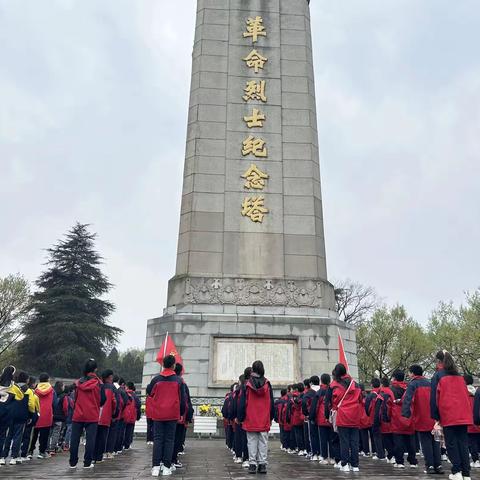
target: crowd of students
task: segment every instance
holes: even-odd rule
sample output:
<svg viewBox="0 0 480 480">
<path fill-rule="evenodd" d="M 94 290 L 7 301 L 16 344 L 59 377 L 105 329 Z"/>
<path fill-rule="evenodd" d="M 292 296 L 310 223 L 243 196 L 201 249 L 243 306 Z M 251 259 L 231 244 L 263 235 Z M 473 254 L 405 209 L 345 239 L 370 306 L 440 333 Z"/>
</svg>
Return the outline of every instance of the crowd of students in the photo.
<svg viewBox="0 0 480 480">
<path fill-rule="evenodd" d="M 0 466 L 6 465 L 9 456 L 9 465 L 16 465 L 32 460 L 38 444 L 37 458 L 42 460 L 63 452 L 69 452 L 69 466 L 73 469 L 77 468 L 79 447 L 82 435 L 85 435 L 85 450 L 83 466 L 87 470 L 106 459 L 111 459 L 129 449 L 132 442 L 135 424 L 141 415 L 141 403 L 132 382 L 127 383 L 111 370 L 106 370 L 98 377 L 96 360 L 91 359 L 86 362 L 83 372 L 83 376 L 72 385 L 66 386 L 58 380 L 52 388 L 48 374 L 42 373 L 38 380 L 24 372 L 17 372 L 14 366 L 5 367 L 0 376 Z"/>
<path fill-rule="evenodd" d="M 227 447 L 232 451 L 234 462 L 246 467 L 251 474 L 266 473 L 266 432 L 260 453 L 256 446 L 250 451 L 249 435 L 251 431 L 267 432 L 271 429 L 267 419 L 270 415 L 279 424 L 281 448 L 286 453 L 303 457 L 324 467 L 330 466 L 342 472 L 360 472 L 359 456 L 369 457 L 378 462 L 382 461 L 397 469 L 405 469 L 405 456 L 410 468 L 418 468 L 418 456 L 423 455 L 426 474 L 444 474 L 443 463 L 451 463 L 450 480 L 470 480 L 471 468 L 480 468 L 480 390 L 473 387 L 473 378 L 469 375 L 461 376 L 450 353 L 442 351 L 436 354 L 436 371 L 431 380 L 426 378 L 420 364 L 409 367 L 409 381 L 405 382 L 405 371 L 394 371 L 392 378 L 372 379 L 369 393 L 351 378 L 343 364 L 337 364 L 331 375 L 314 376 L 282 390 L 279 398 L 274 403 L 270 400 L 271 388 L 267 380 L 258 381 L 257 375 L 264 379 L 263 365 L 252 378 L 252 369 L 248 368 L 226 395 L 223 411 Z M 269 395 L 263 386 L 259 391 L 259 385 L 268 385 Z"/>
</svg>

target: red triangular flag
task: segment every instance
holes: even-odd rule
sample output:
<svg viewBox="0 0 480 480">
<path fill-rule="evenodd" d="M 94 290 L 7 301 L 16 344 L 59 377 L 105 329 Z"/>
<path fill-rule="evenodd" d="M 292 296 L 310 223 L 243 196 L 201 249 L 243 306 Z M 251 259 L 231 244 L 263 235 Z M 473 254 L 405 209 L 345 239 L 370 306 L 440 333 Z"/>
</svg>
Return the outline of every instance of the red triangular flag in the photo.
<svg viewBox="0 0 480 480">
<path fill-rule="evenodd" d="M 343 343 L 343 340 L 340 333 L 340 330 L 338 330 L 338 335 L 339 355 L 339 363 L 343 364 L 347 370 L 347 374 L 349 371 L 349 367 Z"/>
<path fill-rule="evenodd" d="M 161 365 L 163 364 L 163 360 L 167 355 L 172 355 L 176 358 L 176 363 L 180 363 L 184 367 L 183 360 L 176 347 L 171 337 L 167 332 L 165 338 L 157 355 L 157 362 Z M 185 370 L 183 367 L 183 374 Z"/>
</svg>

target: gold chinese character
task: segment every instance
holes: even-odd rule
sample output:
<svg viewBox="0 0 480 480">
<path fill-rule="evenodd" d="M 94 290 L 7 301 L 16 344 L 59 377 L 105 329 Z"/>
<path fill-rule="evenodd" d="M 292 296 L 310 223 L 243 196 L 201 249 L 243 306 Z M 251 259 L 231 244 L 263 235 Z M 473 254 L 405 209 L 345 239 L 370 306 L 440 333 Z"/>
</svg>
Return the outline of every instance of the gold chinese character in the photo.
<svg viewBox="0 0 480 480">
<path fill-rule="evenodd" d="M 263 102 L 267 102 L 267 98 L 265 94 L 266 81 L 262 80 L 258 82 L 254 80 L 248 81 L 244 90 L 245 94 L 242 98 L 247 102 L 250 100 L 259 100 Z"/>
<path fill-rule="evenodd" d="M 252 154 L 256 157 L 267 157 L 267 149 L 265 146 L 265 141 L 259 138 L 254 138 L 253 136 L 249 136 L 248 138 L 243 141 L 242 155 L 244 156 Z"/>
<path fill-rule="evenodd" d="M 258 36 L 262 36 L 266 37 L 265 27 L 263 25 L 263 19 L 259 15 L 254 18 L 249 18 L 246 20 L 247 28 L 247 32 L 243 32 L 243 38 L 252 37 L 252 42 L 254 43 L 258 41 Z"/>
<path fill-rule="evenodd" d="M 264 215 L 268 213 L 268 209 L 264 205 L 264 196 L 257 196 L 255 197 L 246 197 L 242 204 L 242 208 L 241 215 L 250 218 L 254 222 L 262 223 L 263 221 Z"/>
<path fill-rule="evenodd" d="M 261 171 L 255 164 L 251 164 L 248 170 L 241 177 L 247 180 L 246 181 L 243 188 L 250 189 L 255 189 L 262 190 L 265 186 L 265 180 L 269 178 L 269 175 Z"/>
<path fill-rule="evenodd" d="M 263 69 L 264 67 L 265 62 L 267 62 L 267 58 L 264 57 L 260 54 L 254 49 L 243 59 L 246 63 L 246 64 L 249 68 L 253 68 L 255 73 L 259 73 L 259 69 Z"/>
<path fill-rule="evenodd" d="M 263 127 L 263 122 L 266 118 L 265 114 L 264 114 L 260 111 L 258 109 L 254 108 L 251 116 L 244 116 L 244 120 L 249 128 L 258 127 Z"/>
</svg>

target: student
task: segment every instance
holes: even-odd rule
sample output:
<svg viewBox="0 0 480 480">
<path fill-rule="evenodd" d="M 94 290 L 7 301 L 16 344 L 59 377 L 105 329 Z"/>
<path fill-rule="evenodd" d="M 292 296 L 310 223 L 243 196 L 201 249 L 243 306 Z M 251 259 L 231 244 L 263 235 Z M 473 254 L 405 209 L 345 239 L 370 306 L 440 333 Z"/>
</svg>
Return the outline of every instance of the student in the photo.
<svg viewBox="0 0 480 480">
<path fill-rule="evenodd" d="M 382 439 L 381 428 L 381 421 L 383 398 L 380 394 L 380 390 L 381 384 L 379 378 L 373 378 L 371 381 L 371 392 L 366 396 L 365 403 L 365 409 L 371 420 L 371 429 L 373 444 L 375 447 L 375 451 L 372 460 L 385 460 L 385 452 Z"/>
<path fill-rule="evenodd" d="M 3 370 L 0 376 L 0 452 L 4 451 L 3 450 L 11 418 L 10 415 L 10 403 L 13 401 L 14 397 L 10 390 L 13 385 L 13 381 L 15 373 L 15 366 L 6 366 Z M 0 465 L 5 465 L 6 463 L 5 458 L 0 458 Z"/>
<path fill-rule="evenodd" d="M 303 382 L 305 385 L 309 384 L 309 389 L 304 394 L 302 402 L 302 410 L 305 417 L 306 424 L 311 456 L 310 459 L 313 461 L 318 461 L 320 456 L 320 444 L 318 428 L 314 421 L 310 420 L 310 412 L 314 398 L 316 397 L 317 393 L 320 389 L 320 378 L 315 375 Z"/>
<path fill-rule="evenodd" d="M 106 444 L 110 427 L 112 423 L 112 419 L 118 415 L 118 408 L 113 383 L 113 370 L 109 369 L 103 371 L 101 376 L 102 378 L 103 386 L 105 397 L 105 402 L 100 411 L 96 436 L 94 460 L 96 464 L 103 462 L 103 458 L 106 448 Z"/>
<path fill-rule="evenodd" d="M 395 399 L 392 391 L 390 387 L 390 382 L 388 378 L 384 377 L 381 380 L 380 394 L 382 398 L 380 417 L 380 429 L 382 436 L 382 444 L 386 452 L 386 459 L 387 463 L 395 464 L 394 450 L 393 435 L 389 416 L 390 412 L 390 407 Z"/>
<path fill-rule="evenodd" d="M 311 382 L 309 377 L 308 379 L 304 379 L 302 383 L 302 391 L 300 395 L 301 408 L 303 417 L 303 434 L 304 440 L 305 454 L 306 458 L 310 460 L 312 457 L 310 435 L 308 421 L 308 416 L 305 416 L 304 411 L 304 398 L 308 393 L 311 389 Z"/>
<path fill-rule="evenodd" d="M 362 394 L 362 415 L 359 423 L 360 445 L 359 449 L 361 454 L 365 457 L 370 457 L 370 438 L 372 435 L 372 429 L 374 418 L 374 410 L 371 404 L 367 405 L 367 396 L 364 385 L 360 383 L 360 387 Z M 374 446 L 372 442 L 372 452 L 374 448 Z"/>
<path fill-rule="evenodd" d="M 452 473 L 449 478 L 453 480 L 470 480 L 470 465 L 468 445 L 468 426 L 473 424 L 473 417 L 467 387 L 455 364 L 453 359 L 448 351 L 439 351 L 436 356 L 437 370 L 431 381 L 431 416 L 442 426 L 449 459 L 452 463 Z"/>
<path fill-rule="evenodd" d="M 409 369 L 411 382 L 408 385 L 403 402 L 402 409 L 402 416 L 406 418 L 413 418 L 413 425 L 415 430 L 418 434 L 425 462 L 425 473 L 430 474 L 443 474 L 441 456 L 440 443 L 435 441 L 432 432 L 435 421 L 431 418 L 430 409 L 431 383 L 423 375 L 423 368 L 419 365 L 412 365 Z"/>
<path fill-rule="evenodd" d="M 121 398 L 121 409 L 118 420 L 116 428 L 116 434 L 115 451 L 117 456 L 123 452 L 126 427 L 124 419 L 125 411 L 130 401 L 130 397 L 126 394 L 126 386 L 125 381 L 122 377 L 114 376 L 114 383 Z"/>
<path fill-rule="evenodd" d="M 67 394 L 64 399 L 63 406 L 66 420 L 65 421 L 65 428 L 64 445 L 63 450 L 68 452 L 70 448 L 72 425 L 73 414 L 74 406 L 75 392 L 76 388 L 75 384 L 71 384 L 67 389 Z"/>
<path fill-rule="evenodd" d="M 21 451 L 20 453 L 22 462 L 28 461 L 32 459 L 32 455 L 28 455 L 28 452 L 31 440 L 33 428 L 38 420 L 40 411 L 40 404 L 38 396 L 34 392 L 36 388 L 36 378 L 29 375 L 27 382 L 27 389 L 25 392 L 25 394 L 29 395 L 29 402 L 32 401 L 33 409 L 33 414 L 30 410 L 29 418 L 26 423 L 22 437 L 21 446 Z"/>
<path fill-rule="evenodd" d="M 336 411 L 336 422 L 340 441 L 341 471 L 346 472 L 352 471 L 359 472 L 359 421 L 362 415 L 362 396 L 360 388 L 347 373 L 344 365 L 339 363 L 332 372 L 334 379 L 330 386 L 325 399 L 326 409 Z"/>
<path fill-rule="evenodd" d="M 65 421 L 65 415 L 63 410 L 64 388 L 64 384 L 60 381 L 56 381 L 53 387 L 56 395 L 56 401 L 54 406 L 53 415 L 53 420 L 52 427 L 50 431 L 49 441 L 49 445 L 48 450 L 50 454 L 55 454 L 59 451 L 60 447 L 59 445 L 62 428 Z"/>
<path fill-rule="evenodd" d="M 468 427 L 469 448 L 472 460 L 472 467 L 476 468 L 480 468 L 480 461 L 479 457 L 480 447 L 480 426 L 475 424 Z M 472 375 L 466 374 L 464 378 L 468 391 L 471 408 L 475 418 L 475 399 L 477 395 L 477 390 L 472 383 L 474 383 Z M 478 391 L 480 395 L 480 390 L 478 390 Z"/>
<path fill-rule="evenodd" d="M 249 457 L 249 473 L 253 474 L 257 473 L 266 474 L 267 470 L 268 442 L 268 435 L 274 415 L 274 410 L 273 391 L 270 383 L 265 377 L 265 373 L 263 363 L 257 359 L 252 365 L 252 373 L 250 378 L 245 385 L 245 392 L 241 399 L 238 416 L 243 425 L 243 429 L 247 432 L 247 438 Z"/>
<path fill-rule="evenodd" d="M 280 393 L 280 397 L 275 401 L 274 406 L 274 420 L 279 424 L 281 449 L 282 451 L 286 451 L 288 448 L 288 442 L 286 441 L 285 422 L 282 414 L 284 407 L 288 401 L 287 398 L 287 389 L 282 389 Z"/>
<path fill-rule="evenodd" d="M 117 439 L 119 428 L 120 423 L 122 420 L 124 408 L 126 407 L 126 401 L 124 400 L 125 392 L 120 389 L 119 380 L 119 376 L 114 374 L 112 388 L 115 396 L 117 408 L 116 409 L 116 415 L 112 418 L 112 422 L 109 430 L 106 445 L 106 452 L 105 459 L 113 459 L 116 454 L 117 456 Z"/>
<path fill-rule="evenodd" d="M 134 431 L 135 427 L 135 423 L 141 418 L 141 402 L 136 393 L 136 388 L 132 381 L 126 384 L 126 392 L 130 399 L 127 409 L 125 410 L 124 417 L 125 429 L 124 446 L 125 450 L 129 449 L 133 441 Z"/>
<path fill-rule="evenodd" d="M 247 434 L 243 427 L 242 422 L 239 418 L 240 408 L 241 401 L 246 392 L 246 384 L 251 377 L 252 371 L 252 367 L 247 367 L 239 378 L 239 383 L 238 387 L 234 393 L 234 397 L 232 417 L 234 419 L 235 427 L 235 453 L 237 457 L 240 456 L 242 460 L 242 468 L 249 468 L 249 456 L 248 449 Z"/>
<path fill-rule="evenodd" d="M 145 404 L 145 413 L 147 424 L 147 430 L 146 441 L 147 445 L 153 445 L 153 421 L 151 417 L 151 397 L 147 396 L 146 395 Z"/>
<path fill-rule="evenodd" d="M 95 452 L 95 443 L 100 412 L 100 408 L 105 404 L 106 398 L 105 391 L 101 381 L 96 374 L 97 368 L 97 364 L 94 359 L 90 359 L 86 362 L 83 372 L 84 376 L 76 381 L 75 402 L 72 420 L 72 428 L 70 448 L 70 455 L 69 466 L 73 469 L 77 468 L 79 444 L 81 436 L 84 430 L 86 439 L 83 469 L 89 469 L 94 467 L 93 461 Z"/>
<path fill-rule="evenodd" d="M 233 393 L 236 387 L 235 383 L 231 385 L 229 392 L 225 396 L 224 403 L 221 410 L 224 423 L 225 439 L 226 445 L 229 450 L 232 451 L 234 450 L 234 433 L 233 422 L 231 416 L 233 397 Z M 236 459 L 234 456 L 234 460 Z"/>
<path fill-rule="evenodd" d="M 163 371 L 153 379 L 147 387 L 146 392 L 152 399 L 151 406 L 152 418 L 154 422 L 154 442 L 152 460 L 152 476 L 156 477 L 159 476 L 161 470 L 162 476 L 168 476 L 172 475 L 172 460 L 174 448 L 175 432 L 177 423 L 180 418 L 185 412 L 185 392 L 184 385 L 180 377 L 176 375 L 174 370 L 175 362 L 175 356 L 169 355 L 163 359 Z"/>
<path fill-rule="evenodd" d="M 298 383 L 293 385 L 291 396 L 291 401 L 289 406 L 293 433 L 298 451 L 298 455 L 302 456 L 306 455 L 306 450 L 303 432 L 304 416 L 302 412 L 302 400 L 301 396 L 304 387 L 303 383 Z"/>
<path fill-rule="evenodd" d="M 29 454 L 32 455 L 36 447 L 37 439 L 39 439 L 39 452 L 37 456 L 38 459 L 43 459 L 50 458 L 50 455 L 47 451 L 50 432 L 53 422 L 53 413 L 57 400 L 56 394 L 49 382 L 49 376 L 46 372 L 39 375 L 39 382 L 35 391 L 35 393 L 39 399 L 40 413 L 38 420 L 35 426 L 29 450 Z"/>
<path fill-rule="evenodd" d="M 416 457 L 415 430 L 413 419 L 402 416 L 402 406 L 407 387 L 405 380 L 405 376 L 404 372 L 400 370 L 396 370 L 393 374 L 391 388 L 394 398 L 390 405 L 390 414 L 391 430 L 393 435 L 395 462 L 394 467 L 402 469 L 405 468 L 404 461 L 404 456 L 405 452 L 408 454 L 407 459 L 411 468 L 416 468 L 418 463 Z"/>
</svg>

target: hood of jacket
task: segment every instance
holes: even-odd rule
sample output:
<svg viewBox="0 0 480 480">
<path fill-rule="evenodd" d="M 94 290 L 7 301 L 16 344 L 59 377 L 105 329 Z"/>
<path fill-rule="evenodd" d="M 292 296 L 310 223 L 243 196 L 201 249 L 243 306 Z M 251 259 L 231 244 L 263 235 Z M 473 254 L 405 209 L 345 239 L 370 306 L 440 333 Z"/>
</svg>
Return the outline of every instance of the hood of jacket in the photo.
<svg viewBox="0 0 480 480">
<path fill-rule="evenodd" d="M 169 369 L 165 368 L 160 374 L 161 376 L 166 377 L 174 376 L 175 375 L 175 371 L 173 369 Z"/>
<path fill-rule="evenodd" d="M 14 384 L 10 387 L 9 392 L 9 393 L 13 394 L 15 399 L 15 400 L 19 401 L 23 400 L 24 396 L 24 392 L 20 386 L 21 385 Z"/>
<path fill-rule="evenodd" d="M 268 390 L 268 385 L 265 377 L 252 373 L 252 374 L 249 381 L 249 385 L 253 392 L 254 392 L 259 395 L 266 395 L 266 394 Z"/>
<path fill-rule="evenodd" d="M 95 375 L 87 375 L 89 376 L 83 377 L 76 382 L 76 385 L 77 389 L 85 392 L 90 391 L 94 389 L 98 386 L 100 382 L 99 378 Z"/>
<path fill-rule="evenodd" d="M 6 403 L 9 397 L 10 390 L 11 386 L 0 386 L 0 403 Z"/>
<path fill-rule="evenodd" d="M 392 387 L 398 387 L 403 389 L 406 390 L 408 385 L 407 384 L 405 381 L 401 381 L 393 380 L 391 384 Z"/>
<path fill-rule="evenodd" d="M 475 386 L 471 385 L 467 385 L 467 389 L 469 393 L 470 396 L 475 396 L 476 392 L 476 390 Z"/>
<path fill-rule="evenodd" d="M 313 385 L 312 383 L 311 388 L 314 392 L 318 392 L 319 391 L 321 387 L 318 385 Z"/>
<path fill-rule="evenodd" d="M 35 392 L 38 396 L 43 397 L 49 395 L 53 389 L 53 387 L 47 382 L 42 382 L 38 384 Z"/>
</svg>

